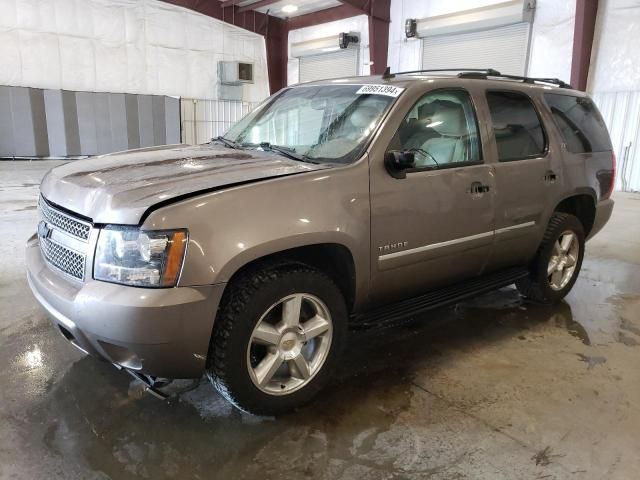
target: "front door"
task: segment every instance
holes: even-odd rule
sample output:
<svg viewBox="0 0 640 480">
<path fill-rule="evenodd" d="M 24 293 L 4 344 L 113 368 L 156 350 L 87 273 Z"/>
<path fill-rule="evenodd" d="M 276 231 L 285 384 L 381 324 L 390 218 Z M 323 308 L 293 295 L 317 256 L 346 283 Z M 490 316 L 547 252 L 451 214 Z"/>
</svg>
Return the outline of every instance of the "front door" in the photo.
<svg viewBox="0 0 640 480">
<path fill-rule="evenodd" d="M 415 157 L 415 168 L 406 171 L 406 178 L 395 178 L 385 169 L 383 151 L 371 159 L 371 292 L 375 298 L 386 301 L 414 296 L 425 291 L 462 279 L 479 275 L 487 262 L 493 241 L 494 205 L 495 186 L 490 166 L 484 164 L 474 106 L 468 93 L 462 89 L 438 89 L 425 94 L 410 109 L 389 145 L 388 151 L 412 152 Z"/>
</svg>

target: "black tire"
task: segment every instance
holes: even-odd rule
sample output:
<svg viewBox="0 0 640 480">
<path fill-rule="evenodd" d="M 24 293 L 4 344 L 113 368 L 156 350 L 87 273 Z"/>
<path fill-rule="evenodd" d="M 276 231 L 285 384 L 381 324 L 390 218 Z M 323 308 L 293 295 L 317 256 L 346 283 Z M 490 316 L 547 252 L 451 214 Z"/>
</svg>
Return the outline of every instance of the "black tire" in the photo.
<svg viewBox="0 0 640 480">
<path fill-rule="evenodd" d="M 228 287 L 215 321 L 207 363 L 207 375 L 214 386 L 224 397 L 240 410 L 258 415 L 278 415 L 289 412 L 306 404 L 324 387 L 337 363 L 345 341 L 347 332 L 347 309 L 343 295 L 334 282 L 323 273 L 307 265 L 295 264 L 277 264 L 251 270 L 242 275 Z M 306 385 L 290 394 L 278 396 L 263 392 L 252 382 L 247 365 L 247 349 L 254 329 L 260 318 L 274 303 L 287 296 L 296 293 L 305 293 L 315 295 L 329 308 L 333 327 L 330 348 L 320 369 Z"/>
<path fill-rule="evenodd" d="M 542 242 L 530 267 L 530 275 L 516 282 L 516 286 L 522 295 L 535 302 L 547 304 L 557 303 L 567 295 L 575 283 L 579 274 L 584 256 L 585 236 L 583 225 L 575 216 L 565 213 L 555 212 L 552 216 L 545 232 Z M 547 273 L 547 269 L 549 265 L 555 244 L 561 235 L 568 231 L 574 233 L 577 237 L 579 248 L 578 255 L 572 277 L 564 287 L 558 290 L 551 287 Z"/>
</svg>

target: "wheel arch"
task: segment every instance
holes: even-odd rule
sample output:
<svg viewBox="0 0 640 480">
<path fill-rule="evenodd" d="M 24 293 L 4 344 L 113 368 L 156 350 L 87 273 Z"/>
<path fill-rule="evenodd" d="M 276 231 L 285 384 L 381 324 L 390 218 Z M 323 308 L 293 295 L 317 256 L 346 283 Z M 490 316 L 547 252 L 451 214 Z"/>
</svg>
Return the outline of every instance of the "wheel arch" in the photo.
<svg viewBox="0 0 640 480">
<path fill-rule="evenodd" d="M 596 209 L 595 196 L 594 192 L 590 191 L 580 191 L 566 197 L 559 202 L 554 209 L 554 212 L 568 213 L 578 218 L 582 224 L 585 231 L 585 236 L 588 236 L 594 225 Z"/>
<path fill-rule="evenodd" d="M 238 278 L 255 270 L 268 266 L 274 266 L 290 264 L 303 264 L 321 271 L 331 278 L 336 284 L 344 296 L 348 310 L 351 311 L 354 307 L 356 295 L 356 267 L 354 257 L 350 249 L 342 243 L 330 242 L 323 242 L 297 246 L 291 248 L 270 252 L 234 265 L 232 270 L 227 268 L 225 276 L 229 278 L 225 290 L 225 294 Z"/>
</svg>

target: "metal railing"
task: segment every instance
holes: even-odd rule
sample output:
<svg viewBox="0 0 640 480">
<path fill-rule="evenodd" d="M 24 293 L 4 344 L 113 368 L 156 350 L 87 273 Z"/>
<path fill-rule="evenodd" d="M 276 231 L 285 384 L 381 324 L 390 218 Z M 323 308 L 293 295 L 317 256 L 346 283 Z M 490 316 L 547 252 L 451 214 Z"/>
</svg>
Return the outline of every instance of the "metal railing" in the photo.
<svg viewBox="0 0 640 480">
<path fill-rule="evenodd" d="M 232 126 L 256 107 L 258 102 L 181 98 L 180 102 L 181 114 L 181 135 L 183 143 L 194 144 L 204 143 L 215 137 L 222 135 Z"/>
</svg>

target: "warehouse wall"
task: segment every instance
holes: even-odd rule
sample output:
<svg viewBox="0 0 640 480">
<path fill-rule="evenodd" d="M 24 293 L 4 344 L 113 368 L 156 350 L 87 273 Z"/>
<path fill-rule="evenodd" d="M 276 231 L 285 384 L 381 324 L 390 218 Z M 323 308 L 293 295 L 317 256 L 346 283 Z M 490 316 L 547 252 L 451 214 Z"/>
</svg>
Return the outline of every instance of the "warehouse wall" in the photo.
<svg viewBox="0 0 640 480">
<path fill-rule="evenodd" d="M 528 70 L 528 74 L 533 76 L 556 77 L 569 81 L 570 76 L 575 10 L 575 0 L 537 0 L 532 32 Z M 504 0 L 459 0 L 455 2 L 448 0 L 432 0 L 425 2 L 410 0 L 392 0 L 389 49 L 388 61 L 392 71 L 413 70 L 421 68 L 421 39 L 405 39 L 404 23 L 407 18 L 423 18 L 460 12 L 470 9 L 504 2 Z"/>
<path fill-rule="evenodd" d="M 263 37 L 187 9 L 154 0 L 0 0 L 0 85 L 7 85 L 78 91 L 113 92 L 180 96 L 194 98 L 216 98 L 217 62 L 221 60 L 241 60 L 255 63 L 255 84 L 245 87 L 245 101 L 259 101 L 268 95 L 268 86 L 265 45 Z"/>
<path fill-rule="evenodd" d="M 346 19 L 303 28 L 290 31 L 288 37 L 288 51 L 291 52 L 291 43 L 297 43 L 321 38 L 336 35 L 342 32 L 356 32 L 360 33 L 359 54 L 359 62 L 358 69 L 360 75 L 370 75 L 369 58 L 369 35 L 368 18 L 366 14 Z M 294 84 L 299 82 L 299 60 L 290 56 L 288 60 L 287 71 L 287 81 L 289 85 Z"/>
<path fill-rule="evenodd" d="M 600 0 L 589 77 L 588 89 L 592 94 L 602 113 L 610 131 L 618 162 L 616 189 L 640 192 L 640 4 L 633 0 Z"/>
</svg>

